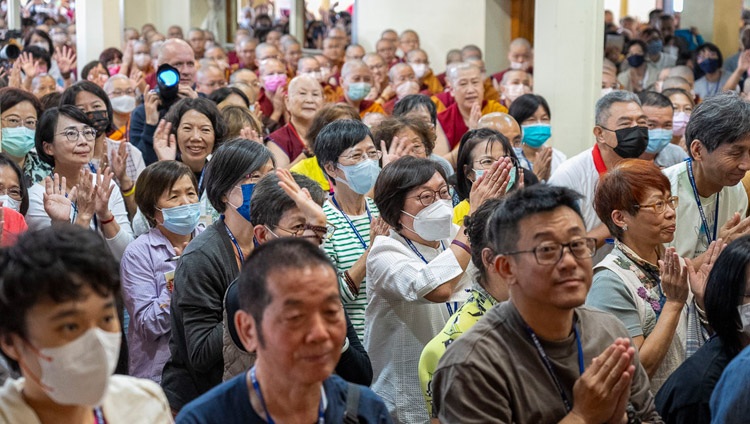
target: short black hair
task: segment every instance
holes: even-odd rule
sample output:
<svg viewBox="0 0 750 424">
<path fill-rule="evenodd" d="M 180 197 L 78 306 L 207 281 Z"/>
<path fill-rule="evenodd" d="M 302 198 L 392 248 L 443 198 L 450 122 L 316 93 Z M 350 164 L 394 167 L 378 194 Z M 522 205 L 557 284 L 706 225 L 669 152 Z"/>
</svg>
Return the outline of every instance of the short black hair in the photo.
<svg viewBox="0 0 750 424">
<path fill-rule="evenodd" d="M 464 200 L 469 198 L 469 194 L 473 183 L 467 179 L 467 175 L 474 168 L 473 163 L 475 159 L 471 155 L 474 148 L 479 144 L 484 142 L 495 143 L 501 143 L 505 152 L 506 156 L 510 157 L 513 163 L 516 167 L 516 180 L 519 184 L 518 178 L 519 174 L 518 166 L 519 162 L 514 150 L 509 140 L 501 133 L 492 129 L 486 128 L 471 130 L 464 134 L 460 141 L 456 164 L 456 180 L 455 189 L 460 200 Z M 531 174 L 531 171 L 525 171 L 524 174 Z M 510 188 L 514 189 L 519 186 L 517 184 Z M 468 171 L 464 169 L 468 167 Z"/>
<path fill-rule="evenodd" d="M 374 187 L 374 200 L 380 212 L 381 218 L 395 230 L 401 231 L 400 217 L 405 203 L 407 193 L 413 189 L 427 183 L 437 171 L 447 183 L 447 178 L 443 168 L 440 164 L 429 159 L 416 158 L 411 156 L 404 156 L 386 166 L 382 169 Z"/>
<path fill-rule="evenodd" d="M 120 287 L 119 265 L 113 256 L 101 235 L 91 230 L 67 223 L 61 223 L 36 231 L 29 231 L 20 236 L 16 244 L 8 248 L 0 249 L 0 314 L 3 318 L 0 322 L 0 338 L 15 334 L 25 339 L 27 335 L 27 321 L 34 318 L 27 316 L 29 310 L 41 300 L 48 299 L 58 303 L 80 299 L 83 287 L 88 287 L 101 296 L 118 295 Z M 10 360 L 12 366 L 16 366 L 15 361 Z"/>
<path fill-rule="evenodd" d="M 509 107 L 508 114 L 513 117 L 520 126 L 525 121 L 533 116 L 540 106 L 544 109 L 547 115 L 551 118 L 551 112 L 549 106 L 544 97 L 532 93 L 528 93 L 517 98 Z"/>
<path fill-rule="evenodd" d="M 673 110 L 673 105 L 669 98 L 663 94 L 653 91 L 641 91 L 638 95 L 641 102 L 642 107 L 648 106 L 660 108 L 669 108 Z"/>
<path fill-rule="evenodd" d="M 46 52 L 50 55 L 54 53 L 54 44 L 50 36 L 47 32 L 40 29 L 33 29 L 26 34 L 23 45 L 26 46 L 31 47 L 31 40 L 32 36 L 36 35 L 40 37 L 44 38 L 48 45 Z M 42 49 L 40 50 L 45 50 L 37 46 L 32 46 Z"/>
<path fill-rule="evenodd" d="M 238 280 L 239 300 L 240 308 L 251 315 L 254 319 L 257 330 L 260 345 L 264 346 L 265 341 L 261 331 L 263 315 L 266 308 L 273 300 L 267 285 L 269 273 L 277 273 L 291 269 L 300 269 L 312 266 L 327 266 L 336 274 L 336 269 L 325 252 L 314 244 L 303 239 L 292 237 L 286 237 L 269 241 L 254 249 L 243 267 Z M 228 317 L 231 321 L 234 317 Z"/>
<path fill-rule="evenodd" d="M 0 89 L 0 111 L 6 112 L 9 109 L 25 101 L 29 102 L 34 108 L 37 114 L 37 118 L 43 113 L 42 106 L 36 96 L 29 92 L 18 88 L 6 87 Z"/>
<path fill-rule="evenodd" d="M 101 62 L 97 60 L 95 60 L 88 63 L 82 68 L 81 73 L 81 80 L 87 80 L 88 76 L 89 73 L 100 64 L 103 67 L 109 77 L 109 71 L 105 65 Z"/>
<path fill-rule="evenodd" d="M 717 45 L 712 43 L 708 42 L 703 44 L 702 44 L 695 49 L 694 54 L 694 58 L 693 62 L 698 66 L 697 59 L 698 55 L 702 52 L 707 50 L 712 52 L 716 54 L 718 59 L 718 66 L 720 69 L 723 65 L 723 56 L 720 50 Z"/>
<path fill-rule="evenodd" d="M 739 337 L 742 326 L 738 308 L 743 302 L 746 291 L 748 264 L 750 264 L 750 236 L 745 235 L 729 243 L 719 256 L 711 270 L 708 277 L 705 290 L 704 303 L 708 321 L 722 342 L 724 350 L 732 357 L 738 354 L 743 348 L 743 344 Z"/>
<path fill-rule="evenodd" d="M 157 202 L 163 193 L 171 190 L 175 183 L 184 176 L 189 177 L 197 193 L 198 193 L 198 184 L 195 175 L 189 167 L 183 163 L 177 161 L 170 160 L 166 161 L 160 161 L 153 163 L 144 169 L 137 178 L 136 184 L 135 201 L 137 206 L 151 227 L 155 227 L 157 223 L 154 218 L 157 206 Z"/>
<path fill-rule="evenodd" d="M 500 254 L 517 250 L 517 244 L 520 237 L 520 221 L 535 214 L 552 211 L 560 207 L 567 207 L 573 210 L 583 219 L 579 206 L 579 200 L 583 197 L 572 189 L 544 184 L 539 184 L 521 189 L 506 196 L 505 200 L 494 211 L 487 225 L 487 244 L 495 253 Z"/>
<path fill-rule="evenodd" d="M 478 276 L 477 280 L 479 284 L 486 288 L 486 270 L 482 256 L 482 252 L 485 247 L 492 248 L 487 242 L 487 225 L 490 217 L 494 211 L 502 202 L 502 198 L 491 198 L 482 203 L 473 214 L 467 215 L 464 219 L 465 233 L 469 239 L 471 247 L 471 259 L 478 272 Z"/>
<path fill-rule="evenodd" d="M 707 98 L 696 107 L 692 113 L 685 132 L 685 137 L 688 148 L 688 154 L 692 157 L 690 146 L 693 140 L 699 140 L 710 154 L 722 144 L 732 144 L 743 139 L 750 137 L 750 104 L 732 91 Z"/>
<path fill-rule="evenodd" d="M 358 111 L 348 104 L 342 103 L 333 103 L 331 104 L 326 104 L 317 111 L 309 128 L 307 136 L 308 141 L 312 143 L 312 148 L 314 151 L 314 146 L 315 140 L 322 129 L 330 123 L 336 120 L 347 119 L 362 121 Z"/>
<path fill-rule="evenodd" d="M 425 108 L 429 114 L 433 125 L 436 125 L 437 113 L 436 106 L 428 96 L 421 94 L 411 94 L 396 102 L 392 115 L 395 116 L 403 116 L 414 110 L 421 108 Z"/>
<path fill-rule="evenodd" d="M 224 213 L 226 209 L 226 205 L 222 199 L 244 176 L 258 170 L 270 160 L 274 161 L 273 156 L 267 148 L 258 142 L 240 138 L 226 142 L 215 152 L 205 168 L 204 181 L 204 187 L 200 187 L 206 194 L 210 203 L 217 212 Z"/>
<path fill-rule="evenodd" d="M 279 177 L 273 172 L 264 176 L 256 185 L 253 192 L 250 209 L 251 222 L 255 225 L 265 225 L 272 229 L 277 226 L 284 213 L 292 208 L 296 207 L 294 200 L 285 193 L 283 189 L 279 186 Z M 291 173 L 295 181 L 301 188 L 307 189 L 314 201 L 318 204 L 322 206 L 325 200 L 325 194 L 318 183 L 306 176 L 295 173 Z"/>
<path fill-rule="evenodd" d="M 170 107 L 164 118 L 168 122 L 172 124 L 171 133 L 177 137 L 177 132 L 183 115 L 189 111 L 193 110 L 206 116 L 210 121 L 214 131 L 214 144 L 213 151 L 216 152 L 217 148 L 221 146 L 227 132 L 227 128 L 223 118 L 215 103 L 205 98 L 185 98 L 180 100 Z"/>
<path fill-rule="evenodd" d="M 647 53 L 647 46 L 645 42 L 639 39 L 631 39 L 627 44 L 625 50 L 625 54 L 627 55 L 631 46 L 635 45 L 639 45 L 642 49 L 644 57 Z"/>
<path fill-rule="evenodd" d="M 47 154 L 44 150 L 44 143 L 53 143 L 55 136 L 57 123 L 60 115 L 70 118 L 93 128 L 93 124 L 86 114 L 76 107 L 69 105 L 64 105 L 48 109 L 42 115 L 38 122 L 35 134 L 35 146 L 37 154 L 42 161 L 54 167 L 55 163 L 54 157 Z"/>
<path fill-rule="evenodd" d="M 43 112 L 54 107 L 58 107 L 62 96 L 62 94 L 56 91 L 47 94 L 43 96 L 39 100 L 41 104 L 42 112 Z M 38 115 L 41 116 L 41 113 Z"/>
<path fill-rule="evenodd" d="M 60 105 L 70 105 L 75 106 L 76 104 L 77 95 L 82 92 L 87 92 L 96 96 L 105 104 L 108 118 L 107 133 L 114 130 L 113 117 L 113 112 L 111 102 L 108 96 L 104 90 L 96 84 L 87 80 L 82 80 L 75 83 L 63 91 L 60 101 Z"/>
<path fill-rule="evenodd" d="M 34 45 L 30 45 L 23 49 L 23 53 L 28 53 L 32 55 L 33 59 L 37 60 L 41 59 L 47 66 L 48 73 L 51 69 L 51 56 L 49 52 L 42 48 Z"/>
<path fill-rule="evenodd" d="M 250 102 L 247 96 L 239 88 L 226 86 L 228 87 L 222 87 L 213 91 L 207 98 L 217 105 L 222 102 L 228 97 L 233 94 L 241 97 L 247 107 L 250 107 Z"/>
<path fill-rule="evenodd" d="M 19 212 L 24 216 L 28 210 L 29 204 L 28 188 L 26 183 L 26 179 L 20 167 L 4 153 L 0 153 L 0 168 L 7 166 L 11 168 L 16 175 L 19 182 L 19 187 L 21 191 L 22 195 L 22 199 L 20 203 Z"/>
<path fill-rule="evenodd" d="M 325 165 L 329 163 L 337 164 L 341 154 L 348 149 L 353 147 L 368 137 L 374 141 L 371 131 L 365 124 L 360 121 L 352 120 L 335 120 L 325 126 L 316 137 L 314 145 L 315 156 L 320 167 L 327 176 L 325 169 Z M 329 177 L 330 182 L 335 186 L 335 181 Z"/>
</svg>

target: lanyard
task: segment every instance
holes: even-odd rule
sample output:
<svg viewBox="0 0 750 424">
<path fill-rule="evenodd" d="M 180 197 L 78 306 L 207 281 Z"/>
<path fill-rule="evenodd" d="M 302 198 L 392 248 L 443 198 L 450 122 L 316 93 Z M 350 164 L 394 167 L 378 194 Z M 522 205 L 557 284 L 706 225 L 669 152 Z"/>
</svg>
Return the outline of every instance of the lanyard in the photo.
<svg viewBox="0 0 750 424">
<path fill-rule="evenodd" d="M 602 157 L 598 144 L 593 147 L 592 153 L 594 164 L 599 176 L 600 176 L 608 171 Z"/>
<path fill-rule="evenodd" d="M 525 162 L 529 170 L 533 172 L 533 165 L 528 159 L 525 154 L 524 154 L 522 149 L 520 149 L 519 148 L 518 153 L 520 153 L 520 157 L 519 155 L 516 155 Z"/>
<path fill-rule="evenodd" d="M 428 264 L 428 262 L 424 257 L 418 250 L 411 240 L 405 237 L 404 239 L 413 252 L 426 264 Z M 450 317 L 458 310 L 459 306 L 458 302 L 446 302 L 446 306 L 448 310 Z M 442 240 L 440 242 L 444 252 L 446 249 Z"/>
<path fill-rule="evenodd" d="M 244 255 L 241 249 L 239 244 L 231 231 L 227 225 L 225 223 L 225 227 L 230 239 L 236 248 L 237 250 L 241 265 L 244 265 Z"/>
<path fill-rule="evenodd" d="M 96 424 L 106 424 L 106 421 L 103 414 L 102 409 L 99 407 L 94 409 L 95 421 Z"/>
<path fill-rule="evenodd" d="M 538 338 L 532 329 L 526 324 L 525 325 L 526 329 L 536 348 L 538 353 L 548 372 L 552 378 L 559 392 L 559 394 L 566 408 L 566 412 L 570 412 L 572 410 L 572 406 L 557 377 L 553 366 L 543 348 Z M 578 355 L 579 373 L 583 375 L 584 369 L 584 363 L 582 346 L 579 333 L 577 327 L 573 328 L 577 345 Z"/>
<path fill-rule="evenodd" d="M 368 248 L 367 244 L 352 221 L 339 205 L 335 198 L 335 196 L 331 196 L 331 201 L 335 206 L 342 214 L 347 223 L 354 233 L 362 245 L 365 250 Z M 368 206 L 367 205 L 367 201 L 365 201 L 365 208 L 370 222 L 372 221 L 372 217 Z"/>
<path fill-rule="evenodd" d="M 716 193 L 713 235 L 712 233 L 711 235 L 708 228 L 707 219 L 699 195 L 693 172 L 692 162 L 689 158 L 685 159 L 688 173 L 689 181 L 691 185 L 698 208 L 699 213 L 702 221 L 703 228 L 706 234 L 708 244 L 715 240 L 718 234 L 717 230 L 718 228 L 719 200 L 720 191 Z"/>
<path fill-rule="evenodd" d="M 204 166 L 201 172 L 200 178 L 198 184 L 198 189 L 201 194 L 202 194 L 203 188 L 203 184 L 205 171 L 206 167 Z"/>
<path fill-rule="evenodd" d="M 268 424 L 275 424 L 268 410 L 264 399 L 258 382 L 256 376 L 255 366 L 253 366 L 250 371 L 250 375 L 252 384 L 255 391 L 263 407 L 266 416 L 266 420 Z M 318 424 L 325 424 L 325 392 L 323 387 L 321 385 L 321 399 L 319 409 Z"/>
</svg>

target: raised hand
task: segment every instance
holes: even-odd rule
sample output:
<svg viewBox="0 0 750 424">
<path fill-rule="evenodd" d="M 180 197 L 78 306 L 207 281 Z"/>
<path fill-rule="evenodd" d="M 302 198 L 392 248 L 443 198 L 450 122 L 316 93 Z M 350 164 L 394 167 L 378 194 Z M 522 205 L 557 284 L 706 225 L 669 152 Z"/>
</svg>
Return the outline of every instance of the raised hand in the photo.
<svg viewBox="0 0 750 424">
<path fill-rule="evenodd" d="M 94 197 L 95 210 L 97 217 L 104 220 L 110 216 L 109 203 L 110 197 L 115 185 L 111 184 L 113 175 L 110 171 L 110 168 L 100 167 L 95 176 L 96 185 L 94 191 L 95 196 Z"/>
<path fill-rule="evenodd" d="M 123 139 L 120 143 L 117 149 L 112 152 L 112 160 L 111 167 L 115 177 L 116 181 L 118 181 L 122 188 L 122 183 L 124 179 L 129 179 L 127 175 L 127 160 L 129 153 L 129 146 L 127 141 Z"/>
<path fill-rule="evenodd" d="M 83 226 L 85 228 L 89 228 L 91 219 L 95 214 L 94 186 L 91 172 L 87 166 L 83 166 L 80 170 L 78 182 L 76 185 L 75 190 L 77 190 L 77 199 L 74 201 L 77 209 L 76 224 Z"/>
<path fill-rule="evenodd" d="M 541 180 L 548 180 L 550 176 L 551 172 L 552 148 L 547 146 L 541 148 L 537 153 L 533 163 L 533 167 L 535 175 Z"/>
<path fill-rule="evenodd" d="M 66 196 L 65 190 L 67 181 L 65 177 L 60 178 L 59 174 L 55 173 L 53 177 L 47 176 L 44 181 L 45 183 L 45 192 L 43 195 L 43 200 L 44 210 L 53 222 L 70 222 L 72 206 L 72 202 L 76 201 L 77 193 L 76 187 Z"/>
<path fill-rule="evenodd" d="M 177 152 L 177 144 L 175 135 L 171 133 L 172 124 L 162 119 L 159 123 L 153 137 L 153 147 L 159 161 L 168 160 L 175 160 Z"/>
<path fill-rule="evenodd" d="M 63 46 L 55 48 L 55 53 L 53 57 L 57 63 L 61 73 L 64 76 L 69 75 L 72 70 L 76 67 L 76 55 L 75 51 L 71 48 L 67 46 Z"/>
<path fill-rule="evenodd" d="M 370 228 L 370 247 L 377 236 L 388 236 L 390 230 L 390 226 L 381 218 L 375 218 L 371 221 Z"/>
<path fill-rule="evenodd" d="M 469 120 L 467 125 L 470 130 L 477 129 L 482 115 L 481 112 L 481 102 L 475 102 L 471 109 Z"/>
<path fill-rule="evenodd" d="M 27 79 L 33 79 L 37 74 L 37 66 L 40 62 L 38 59 L 36 62 L 30 52 L 25 52 L 18 57 L 17 62 L 20 62 L 20 66 Z"/>
<path fill-rule="evenodd" d="M 675 251 L 675 247 L 668 247 L 665 251 L 663 260 L 659 260 L 661 286 L 667 301 L 676 302 L 682 305 L 686 302 L 690 291 L 688 281 L 688 269 L 680 264 L 680 257 Z"/>
<path fill-rule="evenodd" d="M 688 278 L 690 288 L 697 300 L 702 304 L 705 292 L 706 283 L 711 270 L 722 251 L 726 247 L 726 243 L 720 238 L 711 243 L 707 251 L 706 259 L 699 269 L 695 269 L 694 265 L 690 259 L 685 259 L 689 275 Z"/>
<path fill-rule="evenodd" d="M 21 65 L 20 61 L 16 60 L 11 68 L 10 73 L 8 80 L 8 86 L 15 88 L 22 88 Z"/>
<path fill-rule="evenodd" d="M 145 93 L 144 98 L 144 108 L 146 120 L 146 124 L 151 125 L 157 125 L 159 122 L 159 113 L 158 108 L 161 104 L 161 100 L 158 94 L 154 91 L 150 91 Z"/>
<path fill-rule="evenodd" d="M 312 225 L 321 226 L 326 225 L 327 219 L 322 207 L 315 202 L 306 188 L 301 188 L 294 179 L 290 171 L 283 169 L 277 169 L 276 174 L 279 179 L 279 185 L 284 191 L 295 203 L 298 208 L 305 216 L 307 223 Z"/>
<path fill-rule="evenodd" d="M 472 212 L 478 208 L 487 200 L 493 198 L 501 197 L 506 193 L 508 184 L 510 180 L 510 173 L 513 166 L 510 157 L 504 157 L 494 163 L 491 168 L 484 173 L 481 178 L 475 180 L 472 186 L 469 196 L 470 207 Z"/>
<path fill-rule="evenodd" d="M 240 131 L 240 137 L 249 140 L 257 142 L 262 144 L 263 143 L 262 139 L 254 129 L 248 126 L 244 126 Z"/>
<path fill-rule="evenodd" d="M 730 243 L 731 241 L 744 235 L 750 233 L 750 217 L 742 218 L 739 213 L 735 212 L 735 214 L 723 225 L 719 231 L 719 238 L 723 239 L 726 244 Z"/>
<path fill-rule="evenodd" d="M 403 137 L 394 137 L 391 143 L 390 149 L 386 149 L 386 145 L 385 141 L 381 140 L 380 144 L 382 155 L 383 153 L 382 159 L 383 167 L 394 161 L 410 153 L 414 143 Z"/>
<path fill-rule="evenodd" d="M 134 70 L 130 73 L 129 78 L 134 82 L 136 87 L 140 93 L 146 93 L 147 89 L 148 89 L 148 85 L 146 81 L 142 72 L 135 67 Z"/>
</svg>

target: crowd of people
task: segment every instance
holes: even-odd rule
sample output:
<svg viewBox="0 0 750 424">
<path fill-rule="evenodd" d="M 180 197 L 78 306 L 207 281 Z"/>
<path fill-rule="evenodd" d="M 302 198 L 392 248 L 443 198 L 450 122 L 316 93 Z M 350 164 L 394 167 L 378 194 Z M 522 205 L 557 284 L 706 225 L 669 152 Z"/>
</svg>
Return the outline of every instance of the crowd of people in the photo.
<svg viewBox="0 0 750 424">
<path fill-rule="evenodd" d="M 32 0 L 24 11 L 26 25 L 17 57 L 8 57 L 0 88 L 0 345 L 4 384 L 0 390 L 0 423 L 232 423 L 315 422 L 374 423 L 605 422 L 728 423 L 744 421 L 750 402 L 750 295 L 746 284 L 749 264 L 750 108 L 744 89 L 750 67 L 750 48 L 722 61 L 722 52 L 693 29 L 679 29 L 679 18 L 656 9 L 645 24 L 625 16 L 617 26 L 607 12 L 601 98 L 596 101 L 592 147 L 569 158 L 554 143 L 551 106 L 533 87 L 534 52 L 530 41 L 518 37 L 508 45 L 509 67 L 494 74 L 485 68 L 482 49 L 470 44 L 447 52 L 445 73 L 436 73 L 416 31 L 385 30 L 371 52 L 351 41 L 350 14 L 326 12 L 322 21 L 309 20 L 304 41 L 288 34 L 288 16 L 274 22 L 266 4 L 244 10 L 231 50 L 221 45 L 209 31 L 172 26 L 162 33 L 152 25 L 124 29 L 122 46 L 108 48 L 77 74 L 74 15 L 67 3 L 54 10 L 41 0 Z M 749 24 L 738 31 L 743 45 L 750 47 Z"/>
</svg>

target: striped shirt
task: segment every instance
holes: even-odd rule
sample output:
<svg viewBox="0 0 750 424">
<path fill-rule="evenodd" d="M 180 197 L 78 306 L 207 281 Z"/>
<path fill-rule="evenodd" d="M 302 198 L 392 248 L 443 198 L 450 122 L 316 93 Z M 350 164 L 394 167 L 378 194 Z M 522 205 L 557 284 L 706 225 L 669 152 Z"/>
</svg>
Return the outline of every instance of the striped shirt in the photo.
<svg viewBox="0 0 750 424">
<path fill-rule="evenodd" d="M 323 248 L 336 266 L 338 274 L 342 301 L 346 311 L 350 318 L 360 340 L 364 340 L 365 314 L 365 309 L 367 305 L 366 281 L 362 280 L 358 296 L 354 296 L 349 289 L 343 277 L 343 273 L 351 268 L 356 261 L 364 254 L 366 250 L 340 210 L 329 199 L 324 203 L 323 207 L 328 223 L 334 225 L 336 229 L 331 239 L 325 242 Z M 370 219 L 367 213 L 357 216 L 348 216 L 368 247 L 370 242 Z M 366 197 L 367 206 L 373 219 L 379 217 L 379 212 L 373 200 Z"/>
</svg>

